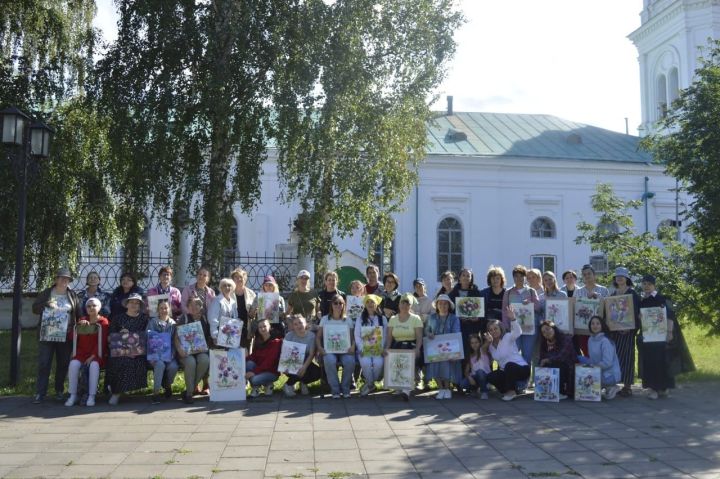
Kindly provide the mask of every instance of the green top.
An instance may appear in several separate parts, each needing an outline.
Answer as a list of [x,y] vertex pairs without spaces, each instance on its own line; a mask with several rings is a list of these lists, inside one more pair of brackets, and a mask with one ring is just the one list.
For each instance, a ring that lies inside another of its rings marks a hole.
[[291,292],[287,299],[287,304],[290,309],[291,307],[292,314],[301,314],[306,320],[311,321],[315,319],[317,306],[319,301],[316,292],[312,290],[308,292],[301,292],[296,290]]

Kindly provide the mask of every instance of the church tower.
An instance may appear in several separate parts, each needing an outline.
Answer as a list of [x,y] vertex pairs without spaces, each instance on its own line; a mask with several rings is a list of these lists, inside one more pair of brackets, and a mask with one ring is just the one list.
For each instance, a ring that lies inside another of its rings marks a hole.
[[708,48],[708,39],[720,39],[720,0],[643,0],[643,10],[641,14],[641,26],[628,36],[638,49],[641,87],[641,112],[642,122],[638,129],[641,137],[652,131],[654,123],[665,115],[668,107],[678,96],[680,89],[688,87],[699,64],[698,58],[702,56],[704,48]]

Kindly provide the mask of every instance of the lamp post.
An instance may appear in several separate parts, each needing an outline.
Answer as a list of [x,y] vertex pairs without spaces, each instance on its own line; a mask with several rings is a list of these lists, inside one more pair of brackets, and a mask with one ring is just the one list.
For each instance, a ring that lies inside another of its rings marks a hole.
[[25,236],[25,223],[27,204],[27,190],[30,167],[36,159],[49,157],[49,142],[53,130],[41,122],[30,123],[30,117],[15,107],[11,107],[0,111],[2,119],[2,143],[10,148],[12,152],[9,156],[19,184],[18,193],[18,227],[17,234],[12,319],[10,371],[10,386],[16,386],[19,380],[19,362],[21,346],[20,321],[20,313],[22,297],[23,267]]

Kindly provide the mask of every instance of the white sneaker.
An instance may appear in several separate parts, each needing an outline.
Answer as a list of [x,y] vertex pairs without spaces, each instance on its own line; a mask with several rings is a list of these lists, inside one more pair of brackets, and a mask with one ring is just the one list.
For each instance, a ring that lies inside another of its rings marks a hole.
[[265,386],[264,393],[265,396],[272,396],[273,394],[273,386],[271,385],[267,386]]
[[118,405],[120,397],[120,394],[112,394],[109,400],[108,399],[108,404],[112,406]]
[[251,390],[250,396],[254,398],[256,398],[260,395],[260,391],[258,387],[252,387]]
[[435,398],[437,400],[441,400],[445,398],[445,390],[443,389],[439,389],[437,394]]
[[86,406],[90,407],[95,406],[95,395],[89,395],[86,402]]
[[306,384],[302,383],[301,383],[300,387],[300,391],[301,395],[309,395],[309,390]]
[[480,399],[482,400],[486,400],[488,399],[488,395],[487,392],[481,392],[480,395]]
[[513,391],[506,393],[502,398],[502,400],[508,402],[514,400],[516,397],[516,393]]
[[283,386],[283,390],[286,397],[291,398],[289,397],[293,397],[296,395],[294,390],[293,386],[286,384]]
[[647,398],[651,400],[655,400],[658,399],[659,396],[657,392],[653,389],[649,389],[648,391]]
[[607,389],[606,390],[605,399],[610,400],[614,399],[619,391],[619,387],[615,385]]
[[65,406],[69,407],[74,406],[77,402],[78,399],[76,394],[71,394],[65,403]]
[[568,396],[563,394],[560,394],[559,396],[559,400],[564,400],[568,399]]

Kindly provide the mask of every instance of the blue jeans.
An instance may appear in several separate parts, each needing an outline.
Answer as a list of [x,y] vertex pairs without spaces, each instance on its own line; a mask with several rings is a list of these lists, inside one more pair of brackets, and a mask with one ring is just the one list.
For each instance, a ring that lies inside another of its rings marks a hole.
[[[352,376],[355,366],[355,361],[354,354],[326,354],[323,358],[325,373],[333,395],[341,393],[341,388],[343,394],[350,394],[350,388],[352,380]],[[342,375],[342,382],[341,384],[339,378],[338,361],[342,366],[343,370]]]
[[[270,372],[260,372],[262,373],[257,373],[248,380],[248,381],[252,387],[266,386],[271,385],[277,380],[279,376]],[[246,372],[254,372],[256,365],[253,361],[247,361],[246,366]]]
[[153,392],[158,393],[162,387],[169,388],[171,387],[178,370],[178,363],[173,359],[168,362],[157,360],[153,366]]
[[[537,341],[539,328],[536,324],[536,333],[532,335],[521,335],[516,341],[517,346],[520,350],[523,358],[528,365],[532,365],[534,361],[532,361]],[[524,389],[528,386],[529,379],[518,381],[517,386],[518,389]]]
[[476,386],[472,386],[468,378],[464,376],[461,381],[460,386],[465,390],[470,389],[479,388],[481,392],[488,392],[487,379],[487,375],[484,370],[480,369],[473,373],[472,376],[476,383]]
[[64,391],[64,383],[67,375],[72,349],[72,344],[68,342],[50,342],[40,341],[38,348],[38,372],[36,386],[36,393],[44,397],[47,393],[53,357],[55,357],[56,361],[54,384],[56,394],[62,394]]

